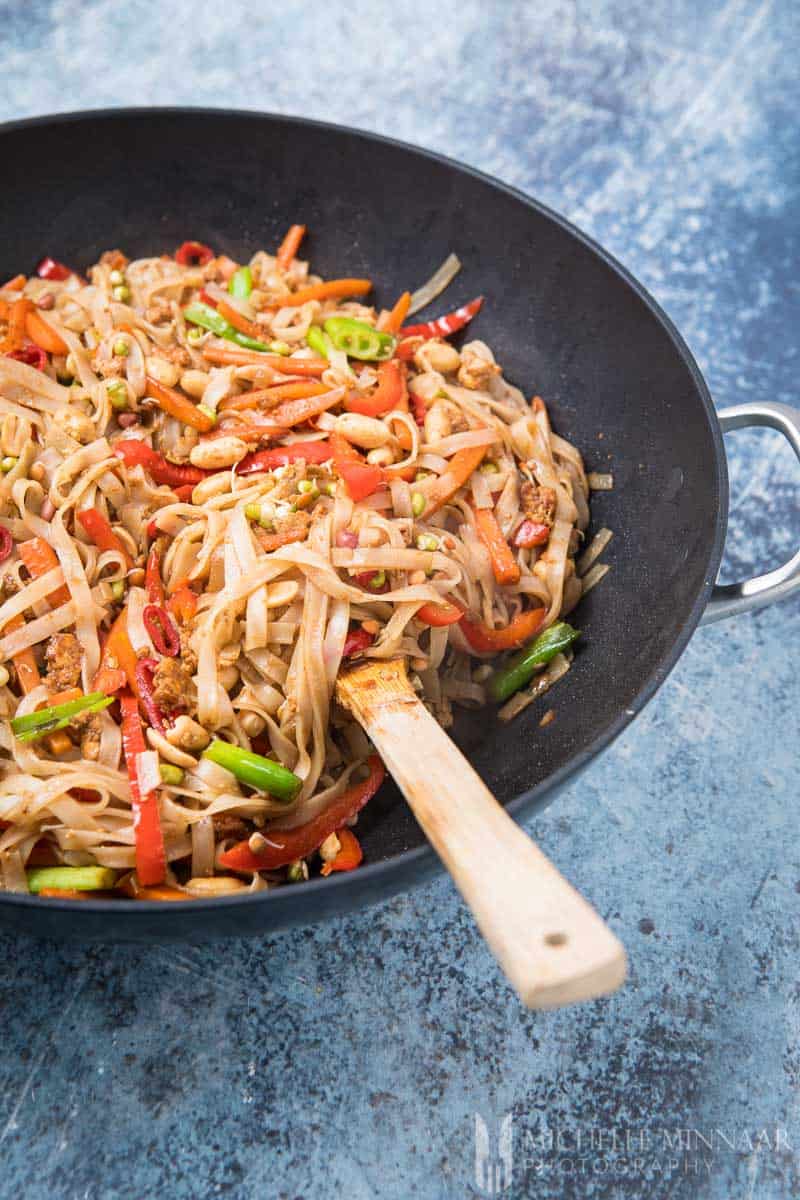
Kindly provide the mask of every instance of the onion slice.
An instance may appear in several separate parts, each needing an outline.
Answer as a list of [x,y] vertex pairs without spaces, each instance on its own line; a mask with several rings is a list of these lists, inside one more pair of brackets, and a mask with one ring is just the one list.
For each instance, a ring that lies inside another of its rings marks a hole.
[[411,295],[411,301],[407,315],[412,315],[424,307],[445,290],[461,269],[461,262],[455,254],[451,253],[426,283],[425,283]]

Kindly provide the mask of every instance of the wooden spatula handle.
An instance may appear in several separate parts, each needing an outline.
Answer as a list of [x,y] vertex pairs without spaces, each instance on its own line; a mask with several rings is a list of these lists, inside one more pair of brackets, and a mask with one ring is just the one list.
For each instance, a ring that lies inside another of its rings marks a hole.
[[360,717],[387,766],[474,915],[484,937],[524,1004],[535,1009],[551,1008],[607,994],[620,986],[626,974],[626,956],[621,944],[602,919],[504,811],[449,737],[420,702],[412,698],[405,704],[377,708]]

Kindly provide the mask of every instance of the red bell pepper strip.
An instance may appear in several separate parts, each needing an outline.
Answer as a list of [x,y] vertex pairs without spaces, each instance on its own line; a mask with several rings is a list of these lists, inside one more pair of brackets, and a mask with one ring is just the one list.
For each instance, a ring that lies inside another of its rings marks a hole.
[[97,508],[81,509],[77,514],[77,520],[96,547],[102,551],[116,551],[121,554],[128,570],[133,566],[133,560],[119,537],[114,531],[107,519]]
[[332,458],[332,448],[330,442],[326,441],[296,442],[286,446],[279,446],[249,454],[238,463],[235,470],[238,475],[247,475],[274,469],[302,459],[308,463],[320,464]]
[[404,339],[413,336],[420,336],[426,338],[445,338],[459,331],[477,315],[483,303],[483,299],[481,295],[465,305],[450,313],[429,322],[403,328],[400,332],[400,337]]
[[40,278],[56,281],[63,281],[67,279],[75,273],[70,268],[48,256],[42,259],[38,264],[36,268],[36,274]]
[[136,439],[123,439],[114,445],[114,454],[122,460],[126,466],[133,467],[139,465],[143,466],[157,484],[163,484],[172,488],[188,485],[196,485],[210,474],[206,470],[189,465],[179,465],[171,463],[144,442]]
[[353,446],[340,434],[332,432],[330,436],[330,445],[336,470],[344,482],[348,494],[352,500],[359,501],[374,493],[384,480],[384,474],[381,468],[364,462]]
[[464,615],[463,609],[454,602],[444,600],[440,602],[428,602],[422,605],[414,616],[428,626],[437,627],[448,626],[461,620]]
[[139,882],[145,886],[158,885],[164,881],[166,873],[166,858],[156,790],[144,795],[140,793],[137,774],[137,755],[144,752],[146,748],[136,697],[129,692],[124,692],[120,697],[122,720],[122,739],[129,779],[134,818],[136,871]]
[[461,618],[460,627],[472,649],[479,653],[494,654],[506,650],[518,648],[537,633],[546,615],[546,608],[540,607],[519,612],[508,625],[499,629],[492,629],[479,621],[473,621],[465,616]]
[[213,250],[205,244],[195,241],[185,241],[175,252],[174,258],[181,266],[206,266],[215,256]]
[[396,360],[389,360],[378,365],[378,386],[369,394],[350,393],[345,406],[348,411],[372,417],[378,417],[390,411],[403,408],[407,397],[405,379],[405,364]]
[[361,628],[357,628],[348,633],[343,648],[343,658],[348,658],[360,653],[369,646],[372,645],[375,639],[374,635]]
[[157,547],[153,546],[150,550],[146,564],[145,579],[145,589],[149,605],[163,605],[165,601],[165,593],[161,575],[161,568],[160,555]]
[[38,346],[34,345],[30,345],[20,350],[14,351],[6,355],[8,357],[34,367],[42,372],[48,364],[48,360],[46,352]]
[[513,545],[522,548],[529,548],[545,544],[549,539],[551,530],[549,525],[536,522],[526,518],[518,527],[513,537]]
[[406,362],[412,359],[417,350],[422,344],[424,340],[422,337],[416,335],[409,338],[399,341],[395,350],[395,358]]
[[220,856],[220,865],[230,870],[243,871],[254,871],[275,869],[312,854],[330,834],[340,829],[358,813],[378,790],[385,778],[385,769],[380,758],[374,754],[368,759],[369,777],[364,781],[351,785],[318,816],[292,829],[271,828],[264,833],[268,844],[256,853],[252,851],[247,840],[240,842]]
[[335,832],[340,842],[340,849],[335,859],[329,862],[324,863],[321,869],[321,875],[326,876],[335,871],[348,871],[357,868],[363,859],[363,853],[359,841],[349,828],[344,827]]
[[173,622],[164,607],[155,603],[150,603],[144,607],[142,615],[144,625],[158,653],[165,657],[176,657],[180,652],[180,636]]

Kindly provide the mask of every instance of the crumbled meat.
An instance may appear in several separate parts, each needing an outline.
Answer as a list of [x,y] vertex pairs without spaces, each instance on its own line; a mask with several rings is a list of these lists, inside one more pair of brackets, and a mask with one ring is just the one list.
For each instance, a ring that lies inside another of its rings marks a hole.
[[195,690],[192,680],[193,673],[181,658],[162,658],[155,670],[153,676],[153,697],[158,708],[165,712],[170,713],[179,709],[183,711],[192,711],[195,706],[193,702]]
[[152,324],[158,324],[172,317],[171,305],[169,301],[161,297],[155,297],[148,306],[145,312],[145,319]]
[[181,346],[161,347],[159,351],[161,355],[180,367],[187,367],[191,366],[192,360],[191,356],[187,350]]
[[191,640],[194,622],[191,621],[187,623],[177,622],[178,629],[180,640],[180,658],[187,670],[193,675],[196,673],[198,662],[197,656],[191,645]]
[[45,660],[47,667],[46,683],[51,692],[60,692],[75,687],[79,681],[82,662],[82,653],[80,645],[75,635],[71,633],[57,633],[49,639],[45,652]]
[[9,598],[17,594],[20,589],[20,584],[12,573],[6,572],[0,579],[0,595],[4,598]]
[[228,839],[242,840],[250,836],[253,828],[251,824],[243,818],[232,813],[219,813],[212,816],[215,836],[217,840]]
[[538,524],[544,524],[551,528],[554,523],[557,504],[556,490],[548,487],[535,485],[527,480],[521,484],[520,493],[521,506],[527,518]]
[[282,546],[305,540],[307,536],[312,519],[311,513],[301,510],[276,519],[274,532],[270,533],[257,529],[256,535],[264,551],[271,552]]
[[83,758],[93,761],[98,759],[100,750],[102,725],[99,713],[81,713],[70,723],[75,727],[81,729],[81,753]]
[[90,360],[92,369],[104,379],[118,378],[122,376],[124,369],[123,360],[120,358],[96,355]]
[[107,266],[113,270],[124,271],[129,264],[129,260],[125,254],[119,249],[115,249],[104,252],[101,256],[98,264]]
[[471,390],[485,389],[491,376],[500,375],[501,369],[498,364],[481,356],[467,346],[462,352],[461,359],[461,365],[458,372],[458,382],[463,386]]

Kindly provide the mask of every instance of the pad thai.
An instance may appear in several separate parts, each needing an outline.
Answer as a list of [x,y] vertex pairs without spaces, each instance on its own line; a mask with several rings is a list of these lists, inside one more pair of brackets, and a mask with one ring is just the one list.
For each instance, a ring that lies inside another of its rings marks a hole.
[[242,264],[198,242],[186,242],[173,254],[130,261],[120,250],[107,251],[86,275],[49,257],[0,289],[0,889],[51,897],[180,900],[262,890],[358,867],[363,853],[353,825],[385,775],[361,728],[333,701],[337,673],[359,658],[404,658],[414,688],[444,727],[453,721],[453,705],[501,704],[500,719],[510,719],[566,672],[578,631],[564,619],[607,569],[597,561],[610,535],[605,529],[585,548],[590,487],[610,488],[610,476],[587,476],[579,450],[553,431],[543,399],[526,400],[482,340],[450,343],[480,312],[481,297],[431,321],[409,319],[453,281],[461,265],[452,255],[426,285],[383,311],[369,304],[369,278],[320,279],[299,256],[305,228],[293,225],[275,255],[260,250]]

